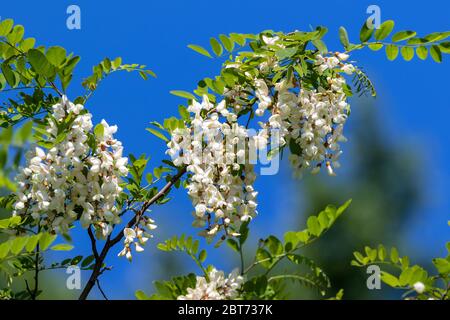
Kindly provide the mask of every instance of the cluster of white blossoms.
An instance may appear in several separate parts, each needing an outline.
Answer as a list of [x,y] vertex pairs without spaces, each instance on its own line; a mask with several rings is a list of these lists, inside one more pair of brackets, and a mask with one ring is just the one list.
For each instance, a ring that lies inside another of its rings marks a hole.
[[240,290],[245,279],[240,274],[238,269],[234,269],[226,278],[223,271],[219,271],[214,268],[208,274],[209,281],[204,277],[197,276],[195,288],[188,288],[186,295],[179,296],[177,300],[232,300],[238,298]]
[[157,228],[155,221],[145,216],[139,218],[139,222],[137,224],[134,228],[124,228],[123,235],[124,233],[124,248],[119,252],[118,256],[120,257],[125,256],[131,263],[132,257],[132,245],[134,244],[136,252],[140,252],[144,251],[143,245],[145,245],[149,239],[154,237],[145,230],[153,230]]
[[347,83],[340,73],[352,74],[355,70],[354,66],[345,62],[348,58],[347,54],[337,53],[327,58],[317,54],[315,68],[319,74],[326,76],[326,83],[316,89],[312,89],[296,84],[293,78],[285,78],[275,83],[272,91],[263,78],[254,80],[255,94],[258,100],[258,105],[255,115],[264,116],[267,110],[271,111],[267,122],[260,122],[261,130],[256,138],[256,146],[263,149],[268,143],[268,139],[275,130],[279,133],[280,147],[288,143],[294,147],[289,158],[296,177],[301,177],[303,170],[310,168],[313,174],[318,173],[321,167],[326,167],[328,174],[335,175],[333,168],[339,167],[338,159],[342,152],[339,143],[347,140],[343,135],[343,128],[349,112],[349,106],[344,89]]
[[[79,220],[84,229],[93,224],[97,238],[105,238],[110,234],[114,225],[120,223],[120,210],[117,206],[116,201],[123,190],[120,186],[121,177],[128,175],[127,163],[128,159],[122,156],[123,150],[122,143],[112,136],[117,130],[117,126],[109,126],[103,119],[100,125],[100,134],[93,135],[92,115],[86,111],[82,105],[72,103],[64,95],[60,102],[54,105],[46,130],[48,138],[47,142],[50,146],[48,150],[37,147],[26,154],[26,167],[22,168],[20,173],[16,178],[18,183],[17,200],[14,206],[14,215],[32,217],[35,223],[40,225],[43,229],[60,233],[66,233],[74,221]],[[87,143],[91,136],[95,141],[95,150],[91,150]]]
[[[305,169],[310,168],[313,174],[319,172],[321,167],[325,167],[329,175],[334,175],[334,168],[339,167],[338,159],[342,152],[339,143],[347,140],[343,135],[343,128],[349,113],[346,92],[346,82],[341,73],[351,74],[356,70],[353,65],[345,62],[350,57],[346,54],[336,53],[328,56],[316,55],[313,67],[320,85],[314,87],[297,79],[291,74],[290,78],[284,77],[274,83],[269,79],[273,69],[281,65],[276,56],[264,57],[255,76],[249,71],[244,72],[248,84],[239,83],[224,90],[224,99],[216,104],[211,103],[205,94],[201,103],[193,100],[187,109],[191,115],[190,121],[184,123],[189,127],[174,129],[166,153],[171,156],[175,166],[180,167],[185,165],[190,176],[187,181],[187,188],[194,205],[194,226],[206,228],[201,234],[210,240],[221,230],[225,230],[225,236],[239,236],[236,231],[241,223],[256,216],[256,192],[252,186],[256,177],[254,166],[257,156],[283,147],[289,144],[291,150],[290,161],[294,168],[294,175],[300,177]],[[256,99],[256,108],[251,112],[265,121],[259,121],[260,131],[256,134],[250,134],[246,127],[238,123],[238,114],[243,110],[240,101]],[[279,37],[264,36],[263,41],[268,47],[284,47],[279,43]],[[244,64],[239,57],[235,61],[227,62],[225,68],[240,69]]]
[[221,229],[227,236],[238,236],[237,229],[240,223],[249,220],[257,214],[256,192],[253,187],[256,176],[253,167],[247,159],[247,142],[248,135],[245,127],[237,123],[237,116],[233,111],[226,107],[224,99],[216,105],[210,102],[206,95],[201,103],[194,100],[188,108],[192,115],[189,128],[173,130],[171,140],[167,143],[168,149],[166,153],[172,157],[173,162],[176,166],[187,165],[187,170],[191,175],[188,180],[187,189],[195,208],[193,226],[204,228],[200,235],[211,241]]

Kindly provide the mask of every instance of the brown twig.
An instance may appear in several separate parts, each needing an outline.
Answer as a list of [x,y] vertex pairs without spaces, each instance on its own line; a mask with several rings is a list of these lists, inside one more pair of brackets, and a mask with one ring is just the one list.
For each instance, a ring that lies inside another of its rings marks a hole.
[[105,300],[109,300],[105,293],[101,287],[99,279],[96,280],[97,286],[100,292]]
[[79,295],[79,300],[86,300],[90,292],[95,285],[99,276],[100,276],[103,264],[106,257],[110,249],[115,245],[122,240],[123,236],[123,232],[125,228],[129,228],[135,225],[138,221],[148,209],[149,207],[167,194],[175,183],[183,176],[186,171],[186,167],[183,167],[168,183],[154,196],[150,199],[144,202],[141,208],[136,213],[133,217],[127,224],[114,238],[108,237],[104,246],[97,258],[96,258],[93,270],[89,279],[80,296]]
[[99,257],[96,244],[96,240],[94,235],[92,231],[91,224],[88,229],[89,238],[90,238],[92,250],[94,258],[97,260]]

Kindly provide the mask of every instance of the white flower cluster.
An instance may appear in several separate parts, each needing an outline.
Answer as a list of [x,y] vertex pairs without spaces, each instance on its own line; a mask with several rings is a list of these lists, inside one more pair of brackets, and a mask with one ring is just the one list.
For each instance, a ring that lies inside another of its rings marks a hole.
[[[246,159],[246,141],[248,137],[246,128],[238,123],[236,114],[226,108],[225,100],[216,105],[212,104],[205,95],[202,102],[193,101],[187,110],[193,114],[191,121],[191,127],[186,129],[177,129],[172,133],[172,137],[168,144],[167,154],[171,156],[175,166],[187,165],[187,171],[193,175],[188,179],[187,189],[196,210],[192,213],[195,219],[193,225],[197,227],[207,227],[199,234],[211,241],[222,228],[227,236],[238,236],[237,229],[241,222],[249,220],[257,214],[256,209],[257,205],[256,200],[257,192],[253,189],[253,184],[256,178],[253,167]],[[227,121],[221,122],[222,117]]]
[[48,143],[52,146],[46,151],[38,147],[26,154],[27,164],[16,178],[18,183],[17,201],[15,207],[14,215],[31,216],[35,222],[45,229],[59,233],[66,233],[73,222],[79,219],[85,229],[91,224],[95,227],[97,238],[103,238],[110,234],[114,225],[121,222],[119,209],[115,203],[123,189],[120,187],[121,177],[128,175],[127,163],[128,159],[122,156],[123,148],[121,143],[112,136],[117,130],[117,126],[109,126],[103,119],[100,125],[101,133],[94,136],[96,149],[92,151],[88,144],[89,137],[93,137],[92,132],[92,115],[86,111],[82,105],[72,103],[64,96],[61,101],[53,106],[53,111],[46,128]]
[[133,228],[124,228],[124,248],[119,252],[118,256],[120,257],[124,256],[131,262],[132,259],[131,246],[133,243],[135,246],[135,251],[140,252],[144,251],[143,245],[145,245],[148,240],[153,237],[153,236],[144,230],[153,230],[157,228],[155,221],[147,217],[144,216],[140,218],[139,224]]
[[[319,54],[316,58],[316,69],[320,75],[326,75],[326,84],[315,89],[310,89],[306,87],[296,88],[292,79],[283,79],[274,85],[273,94],[264,79],[256,79],[254,83],[255,87],[255,95],[258,100],[258,107],[255,114],[262,117],[268,109],[271,112],[268,122],[259,122],[262,128],[255,141],[257,147],[264,148],[267,144],[270,136],[276,129],[280,136],[280,146],[288,142],[296,147],[289,157],[291,163],[295,170],[294,175],[300,178],[304,169],[312,168],[312,173],[318,173],[321,167],[325,167],[330,175],[334,175],[333,167],[339,167],[338,159],[342,152],[338,143],[347,140],[343,135],[343,128],[349,112],[349,107],[344,89],[346,81],[339,73],[340,71],[350,74],[354,72],[354,66],[343,62],[349,58],[346,54],[336,53],[333,57],[324,57]],[[328,74],[324,73],[328,70]]]
[[[314,68],[320,84],[318,87],[308,83],[300,83],[294,77],[281,79],[276,83],[271,83],[268,77],[280,63],[275,56],[265,57],[255,75],[249,71],[243,72],[249,81],[247,84],[238,84],[224,91],[224,100],[217,104],[211,103],[206,95],[201,103],[194,100],[188,108],[191,115],[188,128],[173,130],[171,139],[168,143],[167,154],[171,156],[175,166],[187,165],[187,172],[192,175],[187,179],[187,189],[195,207],[194,218],[194,226],[207,228],[201,234],[210,240],[221,230],[225,230],[225,236],[237,236],[238,225],[243,221],[247,221],[256,215],[256,192],[253,188],[255,176],[253,163],[256,159],[256,154],[271,152],[288,144],[291,148],[290,161],[295,170],[295,176],[300,177],[305,169],[311,168],[313,173],[317,173],[324,166],[330,175],[334,175],[334,168],[339,166],[338,158],[341,154],[339,143],[346,140],[342,133],[349,111],[345,90],[346,83],[341,73],[352,74],[355,70],[355,66],[344,62],[350,57],[346,54],[336,53],[329,56],[316,55]],[[241,101],[250,99],[256,98],[257,107],[254,111],[255,115],[268,120],[259,122],[260,128],[258,134],[250,134],[246,127],[238,123],[238,115],[242,110]],[[278,37],[263,36],[263,42],[270,47],[282,47]],[[244,64],[239,57],[234,61],[228,62],[224,68],[241,68]]]
[[197,277],[196,284],[196,288],[187,288],[187,294],[178,297],[177,300],[232,300],[239,297],[239,291],[244,281],[244,279],[239,273],[238,269],[233,270],[226,278],[223,271],[219,271],[214,268],[213,270],[208,273],[209,282],[205,277]]

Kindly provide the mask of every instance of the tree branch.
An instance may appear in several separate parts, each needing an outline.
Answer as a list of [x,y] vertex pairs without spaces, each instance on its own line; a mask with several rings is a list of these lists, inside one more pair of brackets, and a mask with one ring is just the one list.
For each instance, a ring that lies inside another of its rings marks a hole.
[[31,300],[36,300],[38,294],[39,286],[39,268],[40,250],[39,245],[38,243],[36,247],[35,264],[35,270],[34,279],[35,281],[34,290],[31,297],[33,299]]
[[100,276],[102,267],[105,259],[110,249],[115,245],[122,240],[123,236],[123,232],[125,228],[129,228],[135,225],[152,204],[156,202],[167,194],[175,183],[186,173],[186,167],[183,167],[168,183],[154,196],[149,200],[145,201],[140,209],[127,224],[114,238],[108,237],[105,244],[98,257],[95,261],[94,267],[90,277],[79,298],[79,300],[86,300],[90,292],[95,285],[99,276]]
[[101,287],[99,279],[97,279],[96,282],[98,288],[102,295],[105,300],[109,300],[108,298]]
[[88,233],[90,238],[91,244],[92,249],[95,260],[97,260],[99,257],[96,244],[96,240],[94,235],[92,231],[91,224],[88,229]]

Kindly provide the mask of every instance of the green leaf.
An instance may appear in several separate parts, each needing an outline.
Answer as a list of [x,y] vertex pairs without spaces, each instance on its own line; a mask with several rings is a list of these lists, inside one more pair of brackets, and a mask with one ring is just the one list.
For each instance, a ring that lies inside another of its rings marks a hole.
[[9,42],[14,45],[18,43],[23,39],[24,31],[24,27],[20,25],[16,25],[13,29],[6,37],[8,41]]
[[396,59],[399,53],[399,48],[396,46],[391,44],[386,46],[386,55],[389,60],[392,61]]
[[352,202],[352,199],[350,199],[348,200],[336,210],[336,218],[337,218],[349,207]]
[[40,250],[44,251],[56,240],[57,236],[58,235],[53,235],[49,233],[45,232],[44,234],[43,232],[39,240],[39,242]]
[[79,255],[75,257],[71,260],[70,264],[73,265],[77,265],[81,260],[82,262],[83,257],[80,255]]
[[339,29],[339,38],[341,42],[345,49],[347,49],[348,48],[350,44],[347,31],[344,27],[341,26]]
[[151,173],[147,173],[146,175],[146,179],[147,183],[151,185],[153,182],[153,175]]
[[399,261],[399,257],[398,250],[394,247],[392,247],[391,250],[390,254],[390,258],[393,263],[397,263]]
[[371,37],[373,33],[373,28],[369,29],[367,25],[368,20],[364,22],[363,26],[361,27],[360,34],[360,41],[363,42],[363,43],[368,41]]
[[368,46],[370,50],[371,49],[373,51],[378,51],[383,48],[384,45],[382,44],[377,43],[373,44],[369,44]]
[[307,230],[302,230],[304,231],[297,232],[297,238],[298,238],[300,242],[305,243],[307,243],[310,237],[310,236]]
[[52,66],[42,52],[36,49],[30,49],[27,54],[30,63],[35,71],[39,74],[46,77],[50,77],[54,74]]
[[379,41],[384,39],[387,38],[392,31],[394,27],[395,24],[393,20],[387,20],[380,25],[380,28],[375,31],[375,39]]
[[[33,126],[33,121],[27,121],[23,126],[18,129],[15,135],[15,141],[20,145],[24,144],[28,139],[31,135]],[[19,220],[20,222],[20,217],[18,216],[16,216]]]
[[318,220],[316,216],[312,216],[307,219],[307,221],[308,231],[312,234],[316,236],[318,236],[321,234],[322,230],[322,229]]
[[99,138],[103,137],[104,133],[104,129],[105,129],[103,125],[103,124],[100,123],[95,126],[94,131],[95,136]]
[[39,234],[31,236],[28,241],[25,248],[27,252],[31,252],[34,251],[38,243],[40,238],[42,235],[42,233],[39,233]]
[[297,51],[297,49],[295,48],[285,48],[283,49],[277,50],[276,53],[275,53],[278,58],[279,59],[281,60],[292,57]]
[[4,63],[1,65],[1,69],[6,80],[9,86],[14,87],[16,86],[18,80],[16,74],[7,63]]
[[237,252],[239,252],[239,246],[238,242],[233,239],[230,238],[229,240],[228,238],[226,242],[228,246],[232,249]]
[[232,52],[234,48],[234,44],[226,35],[222,34],[218,36],[219,37],[224,47],[228,52]]
[[169,139],[160,132],[154,129],[150,128],[146,128],[147,132],[148,131],[157,137],[165,141],[165,142],[169,142]]
[[28,237],[24,236],[25,237],[19,237],[15,238],[11,241],[11,245],[10,249],[12,253],[12,254],[16,255],[20,253],[24,248],[28,240]]
[[323,41],[319,39],[315,39],[317,40],[312,40],[313,45],[318,49],[320,53],[327,53],[328,51],[327,47],[324,41]]
[[203,251],[202,249],[198,257],[198,258],[200,262],[204,262],[205,261],[207,257],[207,253],[206,250],[203,249]]
[[297,232],[291,231],[284,233],[285,248],[286,247],[287,247],[289,243],[290,248],[286,248],[287,251],[292,249],[295,248],[300,241],[299,237],[297,234]]
[[364,261],[364,256],[360,253],[356,251],[353,254],[357,261],[363,264],[365,264]]
[[235,33],[231,33],[230,36],[231,40],[232,40],[237,43],[241,46],[243,46],[245,45],[246,41],[245,37],[240,34]]
[[263,267],[268,268],[271,264],[271,256],[268,251],[262,248],[258,248],[256,255],[256,259],[258,263],[262,265]]
[[428,42],[434,42],[446,39],[450,34],[450,32],[434,32],[436,33],[432,33],[424,37],[424,39]]
[[222,55],[223,51],[223,47],[222,46],[218,41],[218,40],[214,38],[210,38],[210,44],[213,50],[213,51],[218,57]]
[[275,256],[276,255],[282,254],[283,252],[284,251],[282,242],[277,238],[275,236],[271,235],[266,239],[265,244],[271,254]]
[[26,38],[28,39],[24,39],[20,44],[20,49],[24,52],[26,52],[33,48],[35,44],[36,40],[33,38]]
[[378,256],[381,261],[384,261],[386,258],[386,254],[387,256],[386,250],[384,246],[380,244],[378,248]]
[[442,56],[441,51],[438,45],[432,45],[430,49],[430,54],[432,58],[435,62],[440,63],[442,62]]
[[6,229],[16,225],[20,223],[21,219],[20,216],[12,216],[12,217],[5,219],[1,219],[0,222],[0,229]]
[[446,259],[442,258],[435,258],[434,260],[433,258],[433,263],[436,268],[441,275],[446,275],[450,273],[450,261]]
[[401,48],[401,54],[405,61],[409,61],[413,59],[414,55],[414,49],[411,47],[406,47],[406,46]]
[[396,287],[400,285],[399,282],[399,280],[394,276],[386,272],[382,271],[381,274],[381,280],[387,284],[392,287]]
[[203,47],[196,45],[191,44],[187,47],[201,54],[210,58],[212,58],[211,54],[205,49]]
[[11,241],[7,241],[0,244],[0,259],[1,259],[5,258],[8,254],[11,246]]
[[190,114],[188,110],[187,112],[187,108],[181,105],[180,105],[178,109],[180,116],[185,120],[189,120],[190,118]]
[[427,47],[423,46],[421,46],[416,48],[416,53],[418,57],[422,60],[426,60],[426,59],[428,55],[428,51]]
[[114,69],[115,69],[119,68],[122,64],[122,58],[120,57],[118,57],[114,59],[111,63],[111,67]]
[[180,90],[174,90],[170,91],[171,94],[177,96],[192,100],[196,100],[195,96],[192,94],[188,92]]
[[395,42],[397,42],[409,39],[416,36],[417,33],[414,31],[402,31],[398,32],[392,37],[392,41]]
[[401,272],[399,279],[399,285],[404,286],[411,283],[411,280],[413,275],[414,269],[412,268],[407,268]]
[[192,253],[195,254],[198,252],[199,244],[199,240],[195,240],[193,244],[191,250]]
[[96,258],[92,255],[89,256],[84,259],[83,260],[81,264],[81,268],[82,266],[83,268],[89,266],[95,259]]
[[141,70],[140,72],[139,70],[139,75],[140,75],[142,79],[147,80],[148,80],[148,76],[146,72]]
[[0,37],[4,37],[4,36],[8,35],[11,30],[13,26],[14,22],[12,19],[6,19],[0,22]]
[[50,250],[57,251],[69,251],[73,249],[74,247],[74,246],[69,244],[63,243],[59,244],[58,244],[51,247]]
[[66,50],[63,48],[59,46],[54,46],[47,49],[46,56],[49,62],[56,67],[58,67],[65,61],[66,57]]
[[1,72],[0,74],[0,90],[3,90],[4,89],[6,84],[6,80],[3,74]]
[[139,290],[135,292],[135,297],[139,300],[150,300],[150,297],[145,294],[142,290]]
[[446,53],[450,53],[450,42],[443,42],[439,44],[439,49],[440,47],[441,52]]

